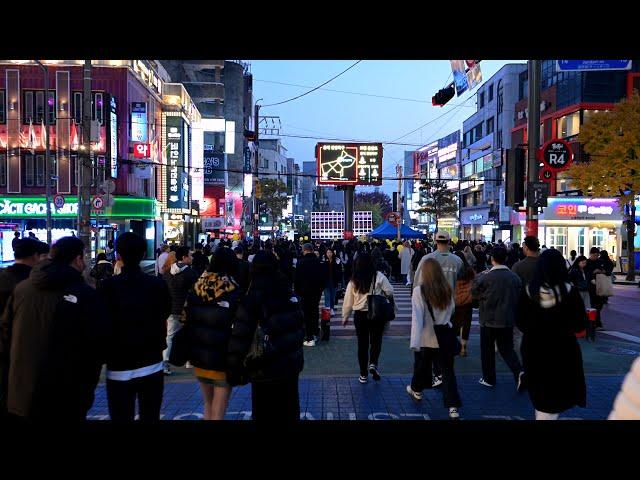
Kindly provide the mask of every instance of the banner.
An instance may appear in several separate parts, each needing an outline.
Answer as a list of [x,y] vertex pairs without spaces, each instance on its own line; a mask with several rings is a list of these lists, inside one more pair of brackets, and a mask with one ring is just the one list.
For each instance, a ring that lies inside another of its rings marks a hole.
[[[183,144],[182,125],[183,121],[181,117],[173,116],[165,116],[165,141],[167,156],[166,181],[167,189],[166,193],[167,199],[167,208],[172,209],[177,209],[188,208],[188,201],[185,200],[184,189],[184,182],[186,175],[183,170],[184,166]],[[188,190],[187,192],[187,200],[188,200]]]
[[457,97],[463,94],[468,88],[468,79],[465,70],[465,60],[450,60],[454,81]]

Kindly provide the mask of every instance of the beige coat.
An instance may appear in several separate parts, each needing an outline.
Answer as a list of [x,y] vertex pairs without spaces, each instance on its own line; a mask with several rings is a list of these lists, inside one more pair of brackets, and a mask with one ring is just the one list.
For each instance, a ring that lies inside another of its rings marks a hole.
[[613,409],[609,416],[609,420],[640,420],[640,358],[637,358],[634,362],[624,381],[621,389],[614,402]]

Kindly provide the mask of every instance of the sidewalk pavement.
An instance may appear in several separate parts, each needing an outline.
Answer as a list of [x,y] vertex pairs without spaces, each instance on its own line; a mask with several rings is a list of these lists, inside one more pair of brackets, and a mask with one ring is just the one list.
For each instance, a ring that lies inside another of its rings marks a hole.
[[[305,367],[301,375],[300,386],[301,418],[311,420],[447,419],[448,413],[442,402],[442,393],[438,390],[425,390],[424,401],[415,404],[404,390],[411,380],[412,360],[407,337],[388,337],[384,339],[380,364],[382,380],[376,383],[370,378],[368,384],[359,385],[356,351],[356,339],[352,337],[331,338],[328,343],[319,342],[317,347],[305,349]],[[462,419],[504,419],[531,420],[535,417],[527,392],[517,394],[513,377],[499,355],[496,362],[497,384],[493,389],[477,384],[480,377],[479,335],[472,334],[470,340],[470,357],[456,357],[455,369],[463,405],[461,411]],[[599,335],[595,343],[580,341],[587,378],[587,408],[574,408],[560,416],[565,419],[606,419],[626,373],[634,359],[640,354],[640,344],[608,338]],[[173,375],[165,378],[165,394],[161,412],[164,419],[191,420],[202,418],[203,406],[200,390],[191,369],[176,368]],[[233,388],[226,419],[251,419],[251,386]],[[96,390],[96,400],[89,414],[89,419],[109,419],[104,382]]]

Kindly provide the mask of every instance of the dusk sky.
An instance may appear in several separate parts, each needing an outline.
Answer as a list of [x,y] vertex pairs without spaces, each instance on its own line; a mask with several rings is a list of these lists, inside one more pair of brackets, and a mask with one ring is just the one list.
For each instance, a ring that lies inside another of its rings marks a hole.
[[[476,89],[454,98],[444,107],[431,106],[431,96],[452,81],[450,62],[446,60],[426,60],[396,61],[364,60],[324,87],[296,100],[280,105],[261,109],[261,116],[280,116],[281,135],[298,135],[379,142],[392,141],[432,120],[434,122],[397,141],[413,145],[384,145],[383,172],[384,177],[395,176],[395,165],[403,160],[404,150],[412,150],[461,128],[463,120],[476,111]],[[251,60],[251,69],[254,79],[254,100],[262,98],[261,105],[280,102],[299,95],[328,80],[353,64],[356,60],[323,61]],[[319,139],[305,139],[282,136],[283,145],[288,149],[288,155],[301,165],[303,161],[314,160],[314,148]],[[480,64],[484,82],[507,63],[524,63],[524,60],[483,60]],[[397,183],[392,180],[385,180],[382,187],[388,194],[396,189]],[[328,91],[323,89],[337,90],[396,98],[392,99]],[[277,82],[300,85],[292,86],[271,82]],[[446,113],[442,118],[434,119]]]

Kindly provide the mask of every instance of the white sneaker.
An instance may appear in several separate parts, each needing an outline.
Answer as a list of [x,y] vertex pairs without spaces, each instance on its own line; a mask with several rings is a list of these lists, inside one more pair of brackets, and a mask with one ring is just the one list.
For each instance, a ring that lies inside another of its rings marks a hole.
[[185,367],[185,368],[190,369],[194,368],[194,367],[190,362],[186,362]]
[[361,384],[365,384],[368,383],[368,377],[366,376],[359,376],[359,379],[358,379]]
[[487,382],[482,378],[479,381],[480,384],[487,387],[492,387],[495,386]]
[[336,314],[334,310],[335,309],[331,309],[331,316],[335,316]]
[[432,387],[432,388],[436,388],[442,385],[443,381],[442,380],[442,376],[436,376],[433,378]]
[[421,401],[423,398],[423,393],[421,392],[417,392],[413,391],[410,385],[407,385],[406,388],[407,393],[409,394],[414,401]]
[[309,340],[311,341],[307,341],[303,342],[303,345],[309,347],[315,347],[316,345],[316,344],[315,340]]
[[164,375],[168,375],[167,376],[172,374],[170,367],[166,366],[163,369],[163,370]]
[[459,419],[460,416],[457,408],[453,407],[449,408],[449,418],[452,419]]

